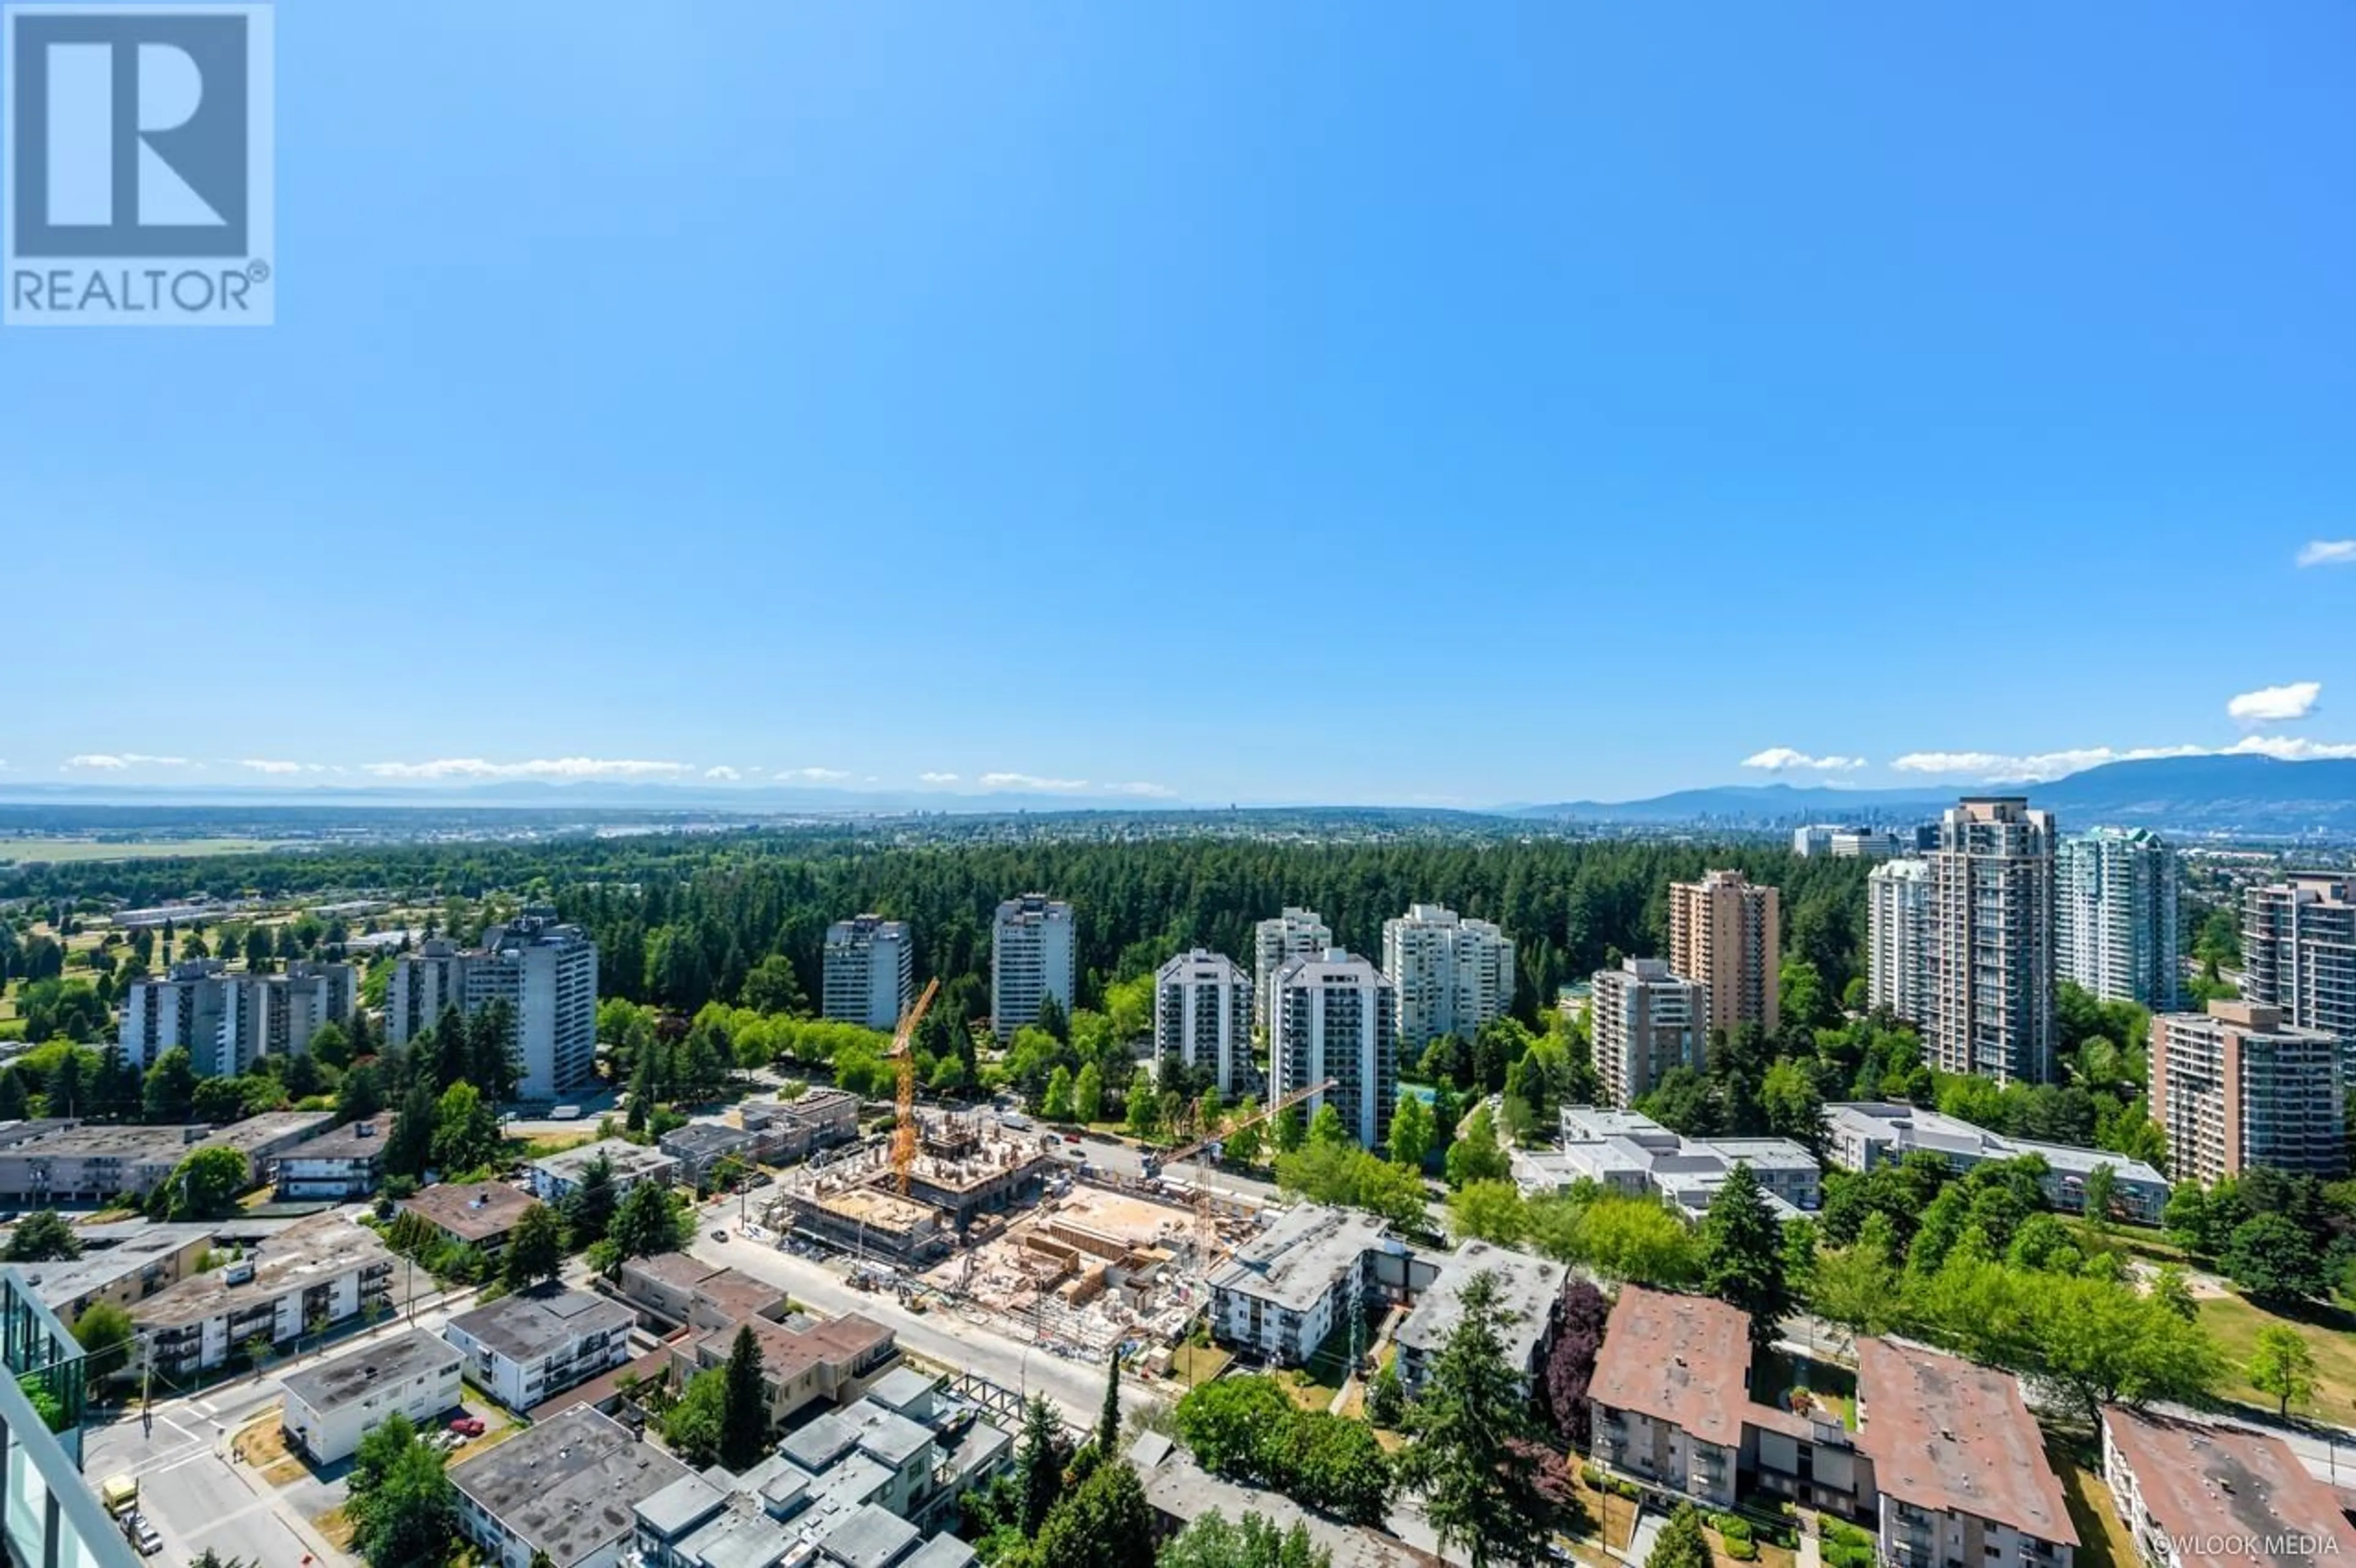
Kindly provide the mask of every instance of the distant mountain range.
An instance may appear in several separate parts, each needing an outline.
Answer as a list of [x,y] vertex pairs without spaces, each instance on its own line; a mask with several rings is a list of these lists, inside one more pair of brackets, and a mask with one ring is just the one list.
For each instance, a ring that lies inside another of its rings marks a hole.
[[[2286,763],[2256,755],[2206,755],[2109,763],[2044,784],[1987,786],[1935,785],[1893,789],[1760,784],[1687,789],[1642,800],[1500,806],[1489,812],[1301,805],[1279,809],[1502,824],[1516,819],[1624,827],[1762,831],[1815,822],[1898,826],[1925,821],[1965,794],[2018,794],[2059,814],[2066,829],[2105,824],[2265,837],[2356,834],[2356,760]],[[114,785],[89,783],[0,784],[0,803],[103,807],[206,806],[613,813],[745,818],[1100,813],[1171,817],[1234,809],[1224,805],[1050,793],[973,793],[689,783],[504,781],[461,785]]]
[[2061,816],[2064,829],[2100,824],[2268,836],[2356,833],[2356,761],[2284,762],[2258,755],[2208,755],[2108,763],[2046,783],[2013,785],[1869,789],[1773,784],[1692,789],[1626,803],[1580,802],[1520,807],[1513,814],[1526,817],[1609,824],[1765,828],[1820,822],[1884,824],[1919,821],[1969,794],[2020,794]]

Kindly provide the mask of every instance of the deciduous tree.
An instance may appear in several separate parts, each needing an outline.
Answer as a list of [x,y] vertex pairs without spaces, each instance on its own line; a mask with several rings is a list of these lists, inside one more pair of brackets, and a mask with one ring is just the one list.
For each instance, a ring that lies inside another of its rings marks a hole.
[[2276,1324],[2259,1328],[2246,1374],[2252,1386],[2278,1399],[2278,1414],[2286,1418],[2292,1405],[2305,1405],[2312,1399],[2317,1384],[2317,1369],[2314,1355],[2303,1337],[2287,1326]]

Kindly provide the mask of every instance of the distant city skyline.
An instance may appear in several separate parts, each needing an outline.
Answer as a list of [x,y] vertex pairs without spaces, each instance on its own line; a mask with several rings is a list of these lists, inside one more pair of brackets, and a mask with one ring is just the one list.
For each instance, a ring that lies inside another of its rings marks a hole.
[[530,779],[1049,796],[1086,804],[1353,803],[1476,807],[1765,780],[1967,788],[2029,784],[2111,758],[2211,752],[2356,758],[2356,649],[2331,635],[2356,603],[2356,209],[2339,196],[2356,12],[2291,0],[2258,28],[2221,9],[2073,7],[2022,20],[1860,6],[1714,15],[1705,29],[1633,9],[1508,6],[1473,17],[1341,6],[861,11],[722,1],[659,12],[597,0],[415,1],[394,28],[366,7],[312,7],[278,41],[276,206],[289,258],[275,326],[252,332],[7,332],[0,353],[0,564],[17,673],[0,709],[0,784],[425,787]]

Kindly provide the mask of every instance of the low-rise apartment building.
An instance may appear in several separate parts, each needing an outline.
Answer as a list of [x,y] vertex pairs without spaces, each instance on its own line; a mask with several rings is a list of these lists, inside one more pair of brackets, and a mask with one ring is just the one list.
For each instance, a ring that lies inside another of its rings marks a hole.
[[1720,1301],[1624,1285],[1615,1302],[1590,1384],[1590,1460],[1612,1475],[1633,1482],[1665,1505],[1685,1498],[1724,1509],[1751,1492],[1863,1521],[1876,1530],[1880,1562],[1906,1568],[1990,1563],[2001,1568],[2069,1568],[2078,1541],[2016,1377],[1918,1347],[1874,1338],[1858,1339],[1853,1427],[1836,1408],[1796,1392],[1766,1398],[1751,1387],[1752,1361],[1745,1314]]
[[276,1165],[293,1151],[335,1125],[334,1113],[289,1111],[261,1114],[221,1127],[204,1137],[199,1147],[232,1148],[248,1161],[247,1186],[260,1186],[274,1180]]
[[752,1317],[775,1321],[785,1317],[787,1302],[784,1290],[733,1268],[712,1266],[681,1252],[628,1260],[622,1264],[618,1283],[619,1296],[645,1315],[651,1324],[666,1333],[683,1326],[707,1330],[721,1328]]
[[449,1320],[443,1336],[464,1355],[466,1376],[513,1411],[527,1412],[550,1397],[628,1360],[628,1339],[635,1314],[624,1304],[570,1289],[542,1289],[506,1296]]
[[79,1230],[85,1250],[78,1258],[26,1263],[15,1265],[27,1285],[61,1321],[70,1328],[90,1307],[102,1300],[128,1309],[190,1275],[210,1247],[216,1227],[202,1223],[152,1224],[137,1221],[123,1227],[83,1227]]
[[17,1123],[0,1149],[0,1205],[22,1209],[100,1206],[121,1197],[144,1200],[211,1131],[203,1126],[156,1126],[82,1124],[69,1119]]
[[389,1120],[364,1118],[310,1139],[280,1156],[275,1163],[275,1195],[286,1200],[344,1200],[372,1196],[382,1183],[384,1135]]
[[863,1400],[798,1430],[776,1452],[734,1476],[717,1467],[680,1480],[636,1505],[632,1552],[645,1568],[971,1568],[973,1549],[949,1534],[926,1534],[953,1525],[957,1497],[986,1486],[1010,1468],[1014,1439],[966,1402],[942,1393],[937,1379],[903,1369],[879,1381]]
[[1297,1365],[1306,1361],[1365,1300],[1372,1285],[1366,1255],[1388,1241],[1388,1224],[1364,1212],[1300,1203],[1280,1214],[1272,1224],[1244,1243],[1212,1278],[1211,1328],[1215,1339],[1276,1365]]
[[1472,1239],[1440,1261],[1439,1269],[1396,1334],[1398,1375],[1410,1396],[1420,1392],[1431,1363],[1462,1315],[1462,1292],[1476,1275],[1486,1273],[1495,1281],[1500,1335],[1506,1358],[1521,1378],[1526,1392],[1533,1390],[1557,1328],[1557,1308],[1569,1271],[1564,1264]]
[[716,1123],[692,1122],[661,1135],[658,1147],[677,1162],[677,1175],[684,1183],[701,1189],[712,1183],[728,1160],[747,1170],[757,1165],[762,1138],[756,1132]]
[[502,1254],[517,1225],[540,1203],[528,1193],[502,1182],[456,1184],[435,1184],[400,1202],[400,1211],[431,1228],[444,1241],[472,1247],[489,1258]]
[[672,1347],[680,1384],[698,1371],[725,1365],[740,1328],[750,1328],[762,1349],[762,1379],[773,1430],[815,1403],[841,1404],[855,1399],[869,1381],[893,1365],[899,1354],[893,1330],[856,1312],[823,1322],[800,1315],[781,1322],[755,1317],[704,1331],[688,1343]]
[[300,1336],[386,1310],[395,1259],[373,1232],[337,1213],[325,1213],[297,1222],[261,1242],[251,1254],[220,1268],[185,1277],[129,1308],[138,1332],[140,1359],[162,1379],[177,1381],[223,1365],[251,1344],[290,1345]]
[[2079,1539],[2067,1511],[2061,1485],[2044,1458],[2042,1436],[2022,1398],[2017,1376],[1918,1347],[1868,1337],[1858,1341],[1858,1448],[1870,1458],[1878,1508],[1878,1551],[1891,1568],[1940,1568],[1956,1563],[1997,1568],[2071,1568]]
[[618,1196],[641,1180],[656,1180],[669,1186],[677,1173],[678,1160],[658,1149],[618,1137],[602,1139],[530,1162],[526,1171],[532,1194],[545,1202],[559,1202],[578,1185],[584,1173],[601,1158],[608,1163],[615,1190]]
[[461,1404],[461,1352],[425,1329],[412,1329],[378,1344],[365,1346],[281,1379],[284,1392],[281,1425],[289,1446],[305,1456],[315,1466],[331,1466],[353,1456],[366,1433],[398,1413],[422,1430],[434,1428],[439,1416]]
[[1589,1388],[1592,1410],[1590,1457],[1599,1467],[1651,1489],[1726,1509],[1736,1500],[1743,1441],[1742,1412],[1748,1401],[1750,1350],[1748,1318],[1739,1309],[1714,1298],[1678,1295],[1626,1285],[1614,1303]]
[[460,1529],[488,1561],[508,1568],[529,1568],[537,1552],[562,1568],[618,1568],[632,1540],[636,1507],[695,1472],[612,1419],[583,1405],[535,1423],[518,1435],[453,1466],[447,1474],[458,1495]]
[[2169,1180],[2151,1165],[2107,1151],[2006,1136],[1935,1111],[1895,1102],[1837,1103],[1826,1106],[1827,1153],[1837,1166],[1854,1170],[1869,1170],[1919,1150],[1938,1153],[1958,1175],[1977,1165],[2036,1155],[2047,1165],[2040,1184],[2048,1203],[2057,1211],[2074,1214],[2083,1211],[2087,1177],[2099,1166],[2110,1166],[2113,1175],[2113,1208],[2118,1218],[2156,1225],[2170,1192]]
[[2115,1511],[2149,1568],[2203,1568],[2227,1561],[2244,1568],[2311,1568],[2319,1563],[2356,1561],[2356,1526],[2350,1525],[2342,1498],[2316,1477],[2281,1439],[2262,1433],[2113,1406],[2103,1412],[2103,1466]]
[[1697,1221],[1738,1164],[1747,1167],[1783,1221],[1816,1211],[1822,1202],[1819,1164],[1803,1145],[1779,1138],[1686,1138],[1637,1112],[1569,1105],[1561,1111],[1559,1145],[1553,1150],[1515,1150],[1511,1157],[1515,1179],[1527,1195],[1557,1191],[1584,1179],[1632,1195],[1655,1193]]
[[830,1087],[810,1089],[791,1101],[747,1101],[738,1108],[740,1125],[760,1136],[757,1157],[765,1163],[781,1165],[798,1162],[821,1150],[857,1139],[861,1097],[842,1089]]

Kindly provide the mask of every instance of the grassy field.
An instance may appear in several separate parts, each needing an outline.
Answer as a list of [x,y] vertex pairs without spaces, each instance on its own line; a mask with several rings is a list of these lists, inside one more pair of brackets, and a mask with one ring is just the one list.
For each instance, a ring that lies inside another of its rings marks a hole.
[[2356,1314],[2332,1307],[2313,1320],[2279,1317],[2237,1295],[2201,1300],[2201,1318],[2219,1341],[2228,1361],[2226,1380],[2219,1392],[2224,1396],[2272,1410],[2276,1400],[2254,1389],[2247,1381],[2246,1369],[2260,1328],[2276,1324],[2289,1326],[2305,1340],[2316,1361],[2318,1388],[2310,1412],[2336,1422],[2345,1422],[2356,1402]]
[[242,838],[200,838],[126,842],[109,842],[80,838],[12,838],[0,841],[0,866],[42,862],[61,863],[123,861],[155,859],[204,858],[267,851],[271,847],[266,841]]
[[2048,1435],[2047,1454],[2063,1491],[2067,1510],[2081,1540],[2074,1560],[2079,1568],[2136,1568],[2140,1559],[2130,1536],[2117,1516],[2110,1492],[2093,1456],[2090,1444],[2083,1451]]
[[1213,1347],[1181,1344],[1173,1352],[1173,1378],[1190,1388],[1215,1379],[1234,1359],[1229,1353]]

